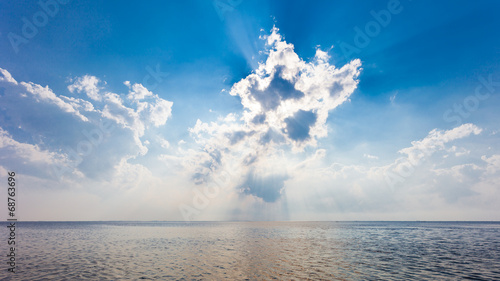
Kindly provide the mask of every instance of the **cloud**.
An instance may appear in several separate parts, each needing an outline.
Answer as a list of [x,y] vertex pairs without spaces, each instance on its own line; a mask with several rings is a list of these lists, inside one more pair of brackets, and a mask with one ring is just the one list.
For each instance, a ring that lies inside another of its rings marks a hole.
[[20,87],[16,87],[20,90],[32,94],[34,99],[39,102],[46,102],[55,105],[65,112],[71,113],[78,117],[83,121],[88,121],[88,118],[81,113],[79,109],[87,110],[92,111],[93,107],[88,105],[84,100],[78,99],[71,99],[65,97],[66,101],[56,95],[48,86],[44,87],[40,85],[30,82],[29,83],[21,82]]
[[298,110],[292,117],[288,117],[284,120],[286,124],[286,128],[285,130],[289,138],[295,141],[302,141],[306,140],[310,137],[309,133],[310,131],[310,127],[317,121],[317,116],[314,112],[310,111]]
[[262,199],[265,202],[275,202],[280,198],[282,191],[284,187],[284,183],[288,176],[284,175],[277,175],[275,174],[267,176],[264,176],[260,174],[256,174],[254,171],[250,171],[247,175],[245,181],[241,184],[239,188],[242,192],[246,194],[250,194]]
[[[157,140],[158,136],[150,132],[150,128],[156,128],[164,125],[171,116],[172,102],[163,99],[149,91],[140,84],[125,83],[130,90],[126,96],[107,91],[97,84],[102,82],[94,76],[86,75],[77,79],[68,88],[71,93],[86,93],[81,97],[70,97],[55,93],[47,86],[42,86],[32,82],[17,82],[6,69],[0,69],[0,86],[3,90],[3,94],[0,98],[2,111],[0,115],[2,124],[1,131],[4,152],[8,151],[24,160],[25,165],[31,167],[29,173],[47,177],[83,179],[110,179],[121,170],[127,168],[128,161],[146,154],[151,140]],[[46,166],[34,165],[43,157],[48,161]],[[166,147],[167,141],[163,140],[162,145]],[[1,165],[6,165],[2,160]],[[22,155],[32,155],[28,157]]]
[[483,155],[481,158],[483,161],[487,163],[486,172],[487,174],[492,175],[497,174],[500,170],[500,155],[493,155],[490,157]]
[[17,85],[18,83],[11,75],[7,70],[0,68],[0,72],[1,76],[0,77],[0,81],[5,82],[11,83],[12,84]]
[[263,37],[267,44],[268,57],[254,72],[235,84],[230,91],[231,95],[240,97],[244,110],[242,120],[247,131],[256,131],[257,137],[269,139],[270,132],[277,133],[281,135],[287,144],[291,145],[297,151],[302,151],[304,147],[308,145],[315,146],[317,138],[325,137],[328,133],[325,125],[329,112],[347,100],[357,86],[357,78],[360,72],[360,60],[354,60],[340,68],[330,64],[328,54],[318,49],[314,58],[309,62],[305,62],[295,53],[293,45],[283,40],[277,28],[273,28],[270,35]]
[[363,157],[370,159],[378,159],[378,157],[373,155],[368,154],[364,154]]
[[444,168],[432,169],[431,173],[435,174],[432,177],[433,181],[432,185],[440,187],[435,191],[447,202],[450,203],[454,203],[464,197],[468,197],[480,194],[472,189],[473,186],[480,181],[479,178],[484,172],[483,168],[475,164],[469,163],[471,164],[462,164]]
[[471,151],[463,148],[458,148],[457,146],[453,146],[448,150],[446,151],[450,152],[455,153],[455,156],[461,156],[465,155],[470,154]]
[[[287,192],[287,204],[295,206],[290,216],[294,219],[367,219],[382,218],[399,220],[413,218],[417,219],[456,218],[477,218],[477,215],[491,217],[491,212],[500,211],[497,204],[500,194],[497,182],[500,178],[500,164],[498,152],[486,157],[480,154],[472,137],[481,133],[482,129],[472,124],[465,124],[449,130],[432,129],[424,138],[411,142],[411,146],[399,150],[403,156],[381,165],[332,163],[326,166],[323,157],[310,157],[288,171],[293,177],[287,181],[284,188]],[[389,185],[385,179],[388,172],[396,172],[404,167],[403,163],[410,164],[413,172],[405,174],[401,181],[394,186]],[[466,157],[456,151],[469,151]],[[308,185],[315,188],[303,188]],[[492,139],[494,144],[499,139]],[[471,211],[477,212],[473,217]],[[454,212],[444,214],[450,210]],[[379,159],[378,163],[384,161]]]
[[[196,158],[200,159],[199,164],[194,167],[193,178],[198,184],[205,183],[222,171],[238,171],[237,180],[233,188],[245,194],[255,196],[267,202],[275,202],[280,198],[285,180],[291,176],[286,172],[287,161],[285,154],[290,150],[297,153],[303,151],[306,146],[317,146],[317,139],[327,136],[326,122],[329,112],[348,100],[358,84],[357,77],[360,71],[360,60],[354,60],[339,69],[330,63],[328,54],[318,49],[314,58],[309,62],[304,61],[295,53],[293,45],[283,40],[277,28],[273,28],[270,34],[262,38],[266,43],[267,59],[252,73],[233,85],[229,95],[240,97],[243,108],[243,113],[233,113],[214,122],[208,123],[198,120],[190,131],[195,140],[203,149]],[[267,165],[267,171],[261,168]],[[277,166],[268,165],[273,163]]]
[[49,167],[62,164],[64,160],[64,156],[57,152],[49,151],[35,144],[22,143],[17,141],[6,131],[0,127],[0,163],[11,170],[18,171],[22,171],[25,173],[42,178],[48,178],[52,174],[52,170]]
[[[21,143],[13,139],[10,134],[0,127],[0,149],[5,152],[8,150],[11,150],[14,157],[19,157],[25,160],[29,160],[33,162],[38,162],[46,164],[53,164],[57,157],[56,153],[46,151],[41,149],[36,145]],[[10,153],[2,153],[3,157],[5,157]]]
[[393,106],[395,104],[395,100],[398,94],[398,91],[397,91],[391,96],[390,97],[390,102]]
[[454,140],[466,137],[472,134],[477,135],[481,133],[482,129],[478,127],[473,124],[467,123],[469,124],[464,124],[453,129],[452,130],[442,131],[435,129],[430,132],[425,138],[419,141],[413,141],[411,147],[405,148],[400,150],[399,153],[406,154],[408,161],[417,166],[426,156],[431,154],[438,150],[443,150],[445,144]]
[[101,81],[99,79],[94,76],[86,75],[85,76],[77,78],[75,82],[75,83],[72,84],[68,86],[68,90],[72,93],[76,92],[79,93],[84,93],[91,99],[96,101],[100,101],[103,99],[102,98],[99,92],[100,88],[96,85]]

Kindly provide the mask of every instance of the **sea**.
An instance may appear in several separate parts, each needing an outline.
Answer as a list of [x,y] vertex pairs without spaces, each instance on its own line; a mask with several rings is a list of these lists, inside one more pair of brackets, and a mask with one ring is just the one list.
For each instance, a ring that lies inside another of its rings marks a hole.
[[1,280],[500,280],[500,222],[16,222],[15,273],[8,271],[9,247],[7,238],[9,234],[4,225],[1,235]]

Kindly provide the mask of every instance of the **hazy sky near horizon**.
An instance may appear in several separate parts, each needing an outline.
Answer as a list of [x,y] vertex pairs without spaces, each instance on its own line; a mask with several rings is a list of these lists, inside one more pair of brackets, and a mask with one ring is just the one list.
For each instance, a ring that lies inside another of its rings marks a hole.
[[[41,0],[0,2],[0,174],[6,189],[8,171],[15,171],[18,184],[18,215],[20,220],[500,220],[500,135],[499,114],[500,70],[499,1],[362,1],[259,1],[237,0],[194,1],[105,2]],[[5,200],[0,201],[0,210],[6,210]]]

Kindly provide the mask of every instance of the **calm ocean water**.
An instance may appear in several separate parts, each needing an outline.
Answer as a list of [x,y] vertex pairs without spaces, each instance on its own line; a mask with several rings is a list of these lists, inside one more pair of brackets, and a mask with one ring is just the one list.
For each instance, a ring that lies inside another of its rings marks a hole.
[[[4,280],[195,280],[381,280],[455,280],[459,279],[480,280],[500,280],[500,223],[439,222],[204,222],[188,223],[166,222],[18,222],[17,233],[17,271],[15,275],[7,271],[7,243],[5,238],[1,247],[3,259],[0,277]],[[4,227],[2,236],[7,235]]]

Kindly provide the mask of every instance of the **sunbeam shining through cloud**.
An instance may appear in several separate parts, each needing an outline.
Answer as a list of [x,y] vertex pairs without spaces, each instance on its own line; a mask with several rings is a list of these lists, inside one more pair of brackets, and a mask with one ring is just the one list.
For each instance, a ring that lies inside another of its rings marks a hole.
[[[174,221],[213,220],[496,220],[500,211],[500,164],[498,112],[499,99],[498,36],[487,36],[499,22],[490,8],[473,5],[446,7],[441,3],[431,10],[419,1],[390,1],[384,5],[368,4],[355,15],[342,14],[355,4],[321,3],[322,9],[292,1],[284,13],[285,3],[236,1],[224,4],[210,3],[196,5],[165,3],[156,8],[139,5],[136,12],[124,7],[116,12],[112,4],[62,3],[42,27],[40,7],[33,5],[24,11],[11,2],[0,5],[14,12],[1,20],[0,97],[0,175],[15,171],[23,185],[21,193],[23,208],[18,212],[27,220],[170,220]],[[429,21],[419,19],[427,12]],[[181,16],[189,12],[191,21]]]
[[446,280],[500,280],[500,51],[500,4],[499,0],[467,1],[392,0],[378,1],[161,0],[127,1],[17,0],[0,2],[0,217],[4,222],[0,235],[0,280]]

